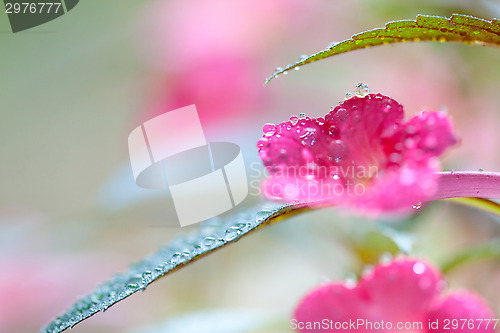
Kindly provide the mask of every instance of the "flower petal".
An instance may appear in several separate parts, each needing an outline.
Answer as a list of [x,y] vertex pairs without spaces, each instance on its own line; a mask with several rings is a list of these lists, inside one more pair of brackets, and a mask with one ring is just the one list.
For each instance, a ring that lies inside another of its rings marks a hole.
[[[339,322],[356,322],[362,320],[374,322],[389,321],[395,325],[399,322],[417,321],[424,322],[429,308],[443,287],[441,274],[430,265],[420,260],[404,258],[393,261],[387,265],[378,265],[371,273],[364,275],[355,288],[351,288],[339,283],[321,286],[309,293],[299,304],[294,314],[294,319],[304,327],[309,323],[320,323],[324,320]],[[299,332],[328,332],[327,330],[315,329],[303,329]]]
[[388,265],[378,265],[373,272],[362,279],[358,286],[360,294],[371,304],[371,317],[380,320],[389,320],[393,322],[400,321],[416,321],[423,320],[428,308],[436,296],[441,292],[444,285],[442,282],[442,277],[438,270],[426,262],[414,259],[405,258],[393,261]]
[[293,318],[299,323],[299,332],[306,332],[310,333],[323,332],[334,332],[334,330],[326,330],[316,323],[321,323],[325,320],[337,322],[344,322],[355,321],[359,318],[366,318],[366,313],[365,305],[367,305],[361,298],[357,289],[353,289],[339,283],[340,284],[330,284],[319,287],[311,292],[301,301],[294,314]]
[[429,199],[437,189],[439,162],[436,157],[443,153],[445,149],[457,142],[449,118],[442,112],[424,112],[404,123],[402,106],[391,98],[378,94],[371,94],[364,97],[353,97],[340,104],[323,118],[292,117],[290,121],[278,125],[268,124],[264,127],[264,136],[258,143],[259,156],[272,177],[263,183],[263,192],[269,199],[282,200],[317,201],[343,205],[372,214],[381,212],[409,210],[412,206]]
[[428,331],[435,332],[456,332],[477,332],[482,333],[491,332],[495,332],[495,323],[497,328],[500,326],[500,323],[493,321],[494,315],[484,300],[469,292],[463,291],[450,294],[443,298],[436,301],[433,307],[428,314],[428,321],[434,324],[437,320],[437,325]]

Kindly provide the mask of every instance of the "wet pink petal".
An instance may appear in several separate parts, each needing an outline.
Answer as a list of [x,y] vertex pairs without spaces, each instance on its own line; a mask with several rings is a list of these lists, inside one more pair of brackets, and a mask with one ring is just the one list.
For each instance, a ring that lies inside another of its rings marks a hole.
[[[343,322],[351,320],[355,321],[359,318],[366,318],[368,304],[362,298],[357,288],[351,289],[342,284],[329,284],[317,288],[309,293],[301,302],[295,311],[294,318],[298,323],[321,322],[326,319],[338,322]],[[321,329],[299,329],[298,332],[322,332],[326,333],[332,331]]]
[[395,321],[415,320],[418,321],[423,320],[423,316],[426,312],[434,298],[441,292],[444,285],[440,272],[428,263],[414,259],[406,259],[396,260],[387,265],[377,265],[373,273],[362,278],[357,287],[361,293],[365,296],[365,300],[370,304],[370,317],[379,320],[381,319]]
[[378,94],[371,94],[364,97],[353,97],[340,104],[323,118],[292,117],[290,121],[277,125],[267,124],[264,128],[264,135],[257,145],[260,157],[271,176],[263,185],[265,195],[272,199],[307,201],[322,200],[332,204],[342,204],[369,212],[396,211],[409,208],[420,201],[424,201],[436,191],[437,181],[440,165],[436,158],[448,147],[457,142],[448,117],[443,112],[424,112],[406,122],[403,121],[404,114],[402,106],[391,98]]
[[[361,325],[352,330],[361,332],[384,331],[371,329],[366,326],[366,322],[376,323],[385,322],[395,326],[399,323],[421,323],[420,327],[412,332],[429,332],[429,321],[459,318],[494,318],[493,312],[476,296],[470,293],[456,293],[440,299],[440,294],[444,285],[441,274],[438,270],[424,261],[407,258],[394,260],[390,263],[377,265],[373,271],[364,275],[355,287],[349,287],[342,283],[334,283],[318,287],[306,295],[301,301],[295,311],[293,318],[300,332],[330,332],[339,331],[331,327],[314,327],[314,323],[331,322],[335,323],[354,322]],[[491,331],[473,330],[471,332],[489,332]]]
[[451,293],[443,298],[436,301],[433,307],[428,314],[428,320],[433,323],[438,322],[436,329],[429,329],[430,332],[464,332],[495,332],[495,325],[498,330],[500,323],[491,319],[495,317],[493,313],[482,299],[476,295],[466,291]]

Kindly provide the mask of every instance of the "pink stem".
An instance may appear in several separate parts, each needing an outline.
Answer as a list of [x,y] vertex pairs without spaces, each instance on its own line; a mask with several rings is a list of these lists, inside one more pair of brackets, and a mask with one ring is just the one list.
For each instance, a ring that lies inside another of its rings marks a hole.
[[431,198],[434,200],[461,197],[476,197],[492,199],[500,199],[500,173],[477,171],[479,172],[458,172],[453,171],[449,172],[438,172],[441,176],[439,180],[438,192]]

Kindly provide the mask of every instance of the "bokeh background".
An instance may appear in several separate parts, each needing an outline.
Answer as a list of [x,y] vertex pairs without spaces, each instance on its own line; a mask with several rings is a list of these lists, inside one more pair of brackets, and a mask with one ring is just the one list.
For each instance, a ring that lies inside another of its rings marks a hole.
[[[461,12],[489,19],[500,16],[500,1],[294,0],[131,0],[111,1],[85,0],[60,18],[30,30],[12,34],[6,14],[0,16],[0,332],[35,332],[99,283],[155,250],[179,233],[196,229],[172,227],[173,207],[168,192],[146,191],[135,187],[128,161],[127,136],[138,124],[158,114],[189,104],[196,104],[208,141],[233,141],[242,147],[252,190],[244,205],[253,205],[259,201],[256,184],[262,174],[255,147],[264,123],[285,121],[292,115],[304,112],[309,116],[322,116],[359,82],[367,83],[372,91],[389,95],[404,105],[409,116],[423,110],[446,108],[453,118],[462,142],[443,157],[443,169],[500,171],[500,63],[499,49],[446,43],[411,43],[361,50],[306,66],[263,86],[264,79],[278,67],[296,61],[300,55],[314,53],[355,33],[384,25],[389,20],[416,18],[417,14],[449,15]],[[299,216],[250,236],[151,285],[148,289],[73,328],[75,332],[287,332],[289,315],[302,295],[321,282],[356,277],[366,264],[375,264],[381,255],[405,250],[439,264],[472,246],[486,243],[500,237],[499,220],[473,209],[439,201],[417,211],[409,219],[372,221],[328,209]],[[486,298],[498,315],[500,311],[499,260],[478,260],[453,269],[447,276],[450,288],[469,288]]]

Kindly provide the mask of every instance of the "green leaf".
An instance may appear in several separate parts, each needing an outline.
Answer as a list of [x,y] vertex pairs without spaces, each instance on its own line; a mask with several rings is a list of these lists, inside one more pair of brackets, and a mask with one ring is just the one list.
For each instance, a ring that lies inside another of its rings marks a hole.
[[351,38],[331,46],[327,49],[319,52],[307,57],[301,57],[300,61],[286,67],[278,70],[270,77],[266,80],[266,84],[279,75],[297,67],[339,54],[374,46],[413,41],[413,42],[422,41],[457,42],[468,44],[472,44],[493,46],[500,46],[500,21],[495,19],[491,21],[486,20],[467,15],[453,14],[451,18],[419,15],[415,20],[404,20],[391,22],[387,23],[385,27],[363,32],[352,36]]
[[214,218],[203,223],[198,231],[191,234],[178,236],[174,241],[160,249],[159,251],[132,265],[128,271],[114,276],[106,282],[100,285],[90,294],[80,299],[64,313],[47,326],[40,332],[52,333],[61,332],[75,325],[97,313],[105,310],[111,306],[138,291],[146,288],[149,284],[166,275],[189,264],[210,253],[232,243],[256,230],[297,214],[311,209],[305,204],[291,204],[270,209],[266,209],[241,212],[235,216],[227,219]]

